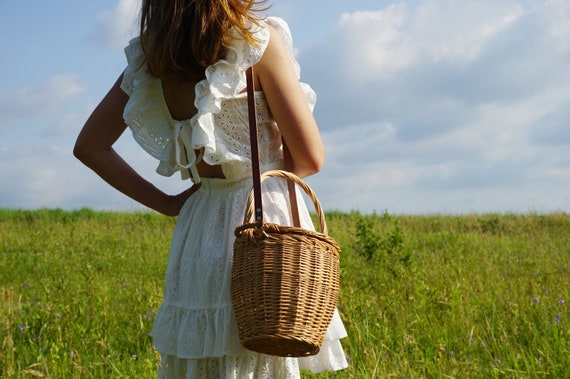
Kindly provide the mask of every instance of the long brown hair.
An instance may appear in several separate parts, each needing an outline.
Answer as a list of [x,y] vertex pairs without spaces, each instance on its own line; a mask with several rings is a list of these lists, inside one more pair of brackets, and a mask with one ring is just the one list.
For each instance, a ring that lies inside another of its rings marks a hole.
[[260,21],[256,13],[268,9],[256,7],[265,4],[268,0],[143,0],[141,9],[140,40],[146,59],[147,67],[152,75],[162,78],[175,78],[179,80],[200,80],[204,78],[204,68],[214,63],[225,56],[225,48],[228,44],[230,36],[228,32],[232,27],[249,43],[253,45],[257,42],[249,29],[250,23],[256,24]]

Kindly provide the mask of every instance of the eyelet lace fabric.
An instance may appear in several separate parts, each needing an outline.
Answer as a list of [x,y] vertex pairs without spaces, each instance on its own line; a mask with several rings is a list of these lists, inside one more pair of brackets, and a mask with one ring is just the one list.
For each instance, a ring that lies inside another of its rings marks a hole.
[[[270,35],[267,27],[251,25],[260,44],[254,47],[236,35],[231,46],[227,46],[227,57],[205,69],[206,78],[196,85],[194,104],[198,111],[196,115],[188,120],[177,121],[172,118],[163,97],[161,80],[149,74],[145,63],[144,54],[138,38],[133,39],[125,49],[128,65],[124,72],[121,87],[129,96],[123,115],[125,121],[131,130],[134,138],[144,150],[159,161],[157,172],[167,177],[180,170],[183,180],[192,177],[195,182],[201,181],[194,166],[202,158],[208,165],[221,165],[226,179],[238,180],[248,176],[250,171],[249,137],[247,113],[247,96],[242,92],[246,87],[245,71],[260,60],[269,41]],[[271,168],[282,159],[280,138],[273,138],[279,134],[278,127],[272,119],[263,92],[256,92],[257,118],[260,137],[260,159],[262,167]],[[299,78],[300,68],[294,56],[291,34],[284,20],[277,18],[267,18],[266,23],[274,27],[285,43]],[[311,109],[316,103],[316,95],[309,85],[301,83]],[[195,151],[203,151],[203,157],[197,157]]]
[[[201,188],[191,196],[181,209],[173,235],[165,281],[164,300],[155,319],[152,334],[154,345],[162,357],[158,378],[222,378],[281,379],[300,378],[300,370],[333,371],[347,367],[347,362],[339,340],[347,336],[339,314],[335,313],[319,355],[305,358],[291,358],[271,357],[251,352],[241,347],[231,303],[230,282],[235,228],[243,223],[247,198],[252,185],[251,176],[249,131],[247,106],[245,70],[260,60],[269,41],[269,30],[262,24],[256,32],[260,45],[253,47],[236,37],[234,45],[230,46],[226,58],[207,68],[205,80],[196,85],[196,106],[198,113],[189,120],[177,121],[172,119],[163,97],[161,81],[148,74],[139,41],[135,38],[125,50],[129,62],[123,77],[122,88],[130,96],[124,112],[124,119],[141,147],[159,161],[157,172],[168,177],[179,170],[183,177],[203,182]],[[279,129],[272,117],[263,92],[255,92],[261,164],[262,171],[283,168],[283,154]],[[286,182],[280,179],[271,179],[264,182],[263,199],[265,221],[286,225],[291,223]],[[277,30],[288,48],[298,76],[300,68],[293,56],[293,45],[287,24],[282,19],[270,18],[265,21]],[[210,165],[221,165],[225,179],[200,178],[193,169],[200,158]],[[310,215],[299,192],[299,210],[302,227],[313,229]],[[309,106],[314,108],[316,96],[308,85],[302,84]],[[195,150],[202,151],[201,157],[196,157]]]
[[[243,223],[247,198],[252,185],[251,177],[234,183],[224,179],[203,179],[202,187],[191,196],[181,210],[172,240],[165,284],[164,301],[157,313],[152,332],[155,347],[162,354],[161,378],[300,378],[300,370],[309,370],[313,372],[334,371],[347,367],[347,361],[339,340],[347,336],[338,312],[334,314],[320,351],[317,355],[304,358],[291,358],[269,357],[251,352],[241,346],[232,306],[230,285],[234,237],[233,230]],[[285,225],[291,224],[286,181],[273,178],[264,182],[263,199],[265,221]],[[298,203],[301,227],[314,230],[309,211],[301,199]],[[302,198],[298,192],[298,200]]]

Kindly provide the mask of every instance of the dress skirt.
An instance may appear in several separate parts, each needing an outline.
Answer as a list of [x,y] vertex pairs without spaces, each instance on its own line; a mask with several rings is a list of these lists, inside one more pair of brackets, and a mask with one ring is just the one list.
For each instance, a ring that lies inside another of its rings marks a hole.
[[[346,337],[346,331],[336,311],[319,354],[305,358],[286,358],[269,356],[248,351],[240,345],[237,327],[231,303],[230,286],[234,236],[234,229],[243,223],[247,197],[252,185],[250,178],[235,182],[222,179],[203,179],[201,188],[191,196],[181,210],[173,235],[165,283],[164,301],[157,313],[152,333],[155,347],[162,356],[158,379],[203,378],[253,378],[300,378],[300,369],[315,372],[340,370],[348,366],[339,339]],[[280,178],[270,178],[263,183],[264,222],[291,225],[286,181]],[[313,229],[313,225],[308,211],[299,193],[299,209],[301,224],[304,228]]]

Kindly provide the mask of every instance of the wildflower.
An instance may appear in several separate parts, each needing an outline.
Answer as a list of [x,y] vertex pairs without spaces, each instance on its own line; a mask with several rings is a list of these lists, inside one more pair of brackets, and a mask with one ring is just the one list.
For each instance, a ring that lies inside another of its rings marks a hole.
[[556,323],[559,324],[561,321],[561,316],[559,315],[558,314],[555,318]]
[[559,304],[562,304],[560,305],[565,304],[565,300],[564,299],[560,299],[559,302]]
[[499,359],[497,359],[495,360],[494,361],[495,364],[500,364],[501,362],[501,360]]
[[56,313],[55,317],[58,319],[62,318],[61,317],[61,314],[60,313]]
[[147,313],[142,315],[143,319],[151,321],[154,319],[154,309],[152,309]]
[[539,301],[539,298],[535,298],[533,299],[534,303],[539,303],[540,299]]
[[28,327],[28,325],[24,324],[20,325],[19,324],[19,328],[22,334],[23,333],[24,333]]

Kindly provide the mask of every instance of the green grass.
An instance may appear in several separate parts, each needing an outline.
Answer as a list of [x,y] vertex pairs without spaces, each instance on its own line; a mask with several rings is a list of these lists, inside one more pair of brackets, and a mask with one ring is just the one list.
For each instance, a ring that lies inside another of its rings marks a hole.
[[[515,214],[406,216],[329,212],[327,216],[329,231],[342,247],[340,312],[349,334],[343,345],[350,360],[350,367],[342,372],[304,376],[315,378],[569,378],[570,372],[570,214]],[[158,361],[149,337],[154,314],[160,303],[170,238],[176,220],[151,213],[106,213],[90,211],[39,210],[35,211],[0,210],[0,378],[154,378]]]

